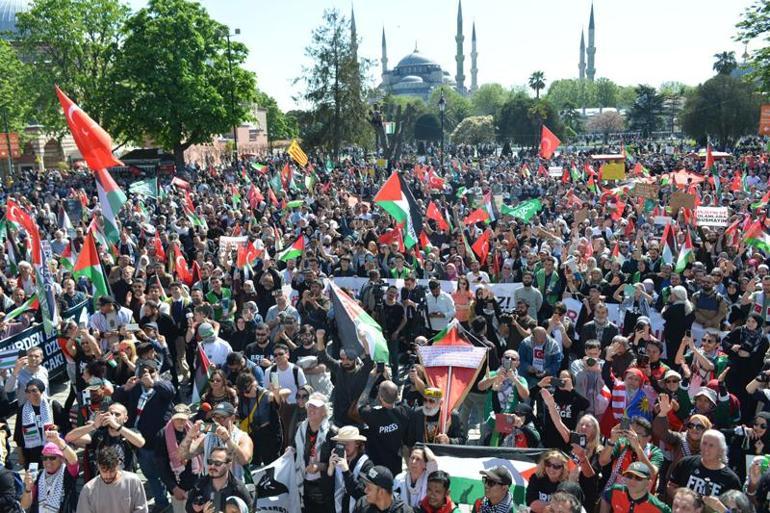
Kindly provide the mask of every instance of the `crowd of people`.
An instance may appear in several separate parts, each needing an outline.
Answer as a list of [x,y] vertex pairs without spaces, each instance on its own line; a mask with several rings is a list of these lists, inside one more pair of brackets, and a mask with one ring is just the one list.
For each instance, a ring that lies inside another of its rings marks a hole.
[[[54,276],[59,313],[84,304],[88,314],[62,320],[56,334],[67,370],[49,377],[43,346],[22,347],[11,367],[0,370],[0,511],[240,513],[256,511],[262,484],[253,482],[252,471],[288,454],[293,457],[303,513],[459,512],[448,469],[443,469],[431,446],[452,445],[540,449],[522,504],[534,513],[655,511],[681,513],[767,512],[770,499],[770,369],[768,331],[770,327],[770,246],[755,243],[765,235],[769,165],[761,148],[738,149],[710,169],[683,144],[637,142],[627,148],[627,179],[603,182],[599,165],[587,152],[567,152],[545,164],[533,154],[476,156],[470,147],[454,147],[441,171],[436,160],[392,162],[387,170],[354,156],[334,165],[314,156],[304,171],[284,154],[225,168],[189,166],[174,177],[161,176],[157,198],[131,193],[119,214],[119,239],[110,242],[91,173],[83,171],[26,176],[0,194],[26,210],[50,244],[54,257],[45,263]],[[6,220],[0,259],[0,333],[5,340],[44,320],[38,308],[15,312],[38,290],[26,230]],[[418,353],[447,327],[456,327],[468,342],[486,351],[482,366],[457,409],[441,413],[445,391],[433,384]],[[345,277],[343,290],[382,327],[389,358],[374,358],[364,340],[345,340],[338,326],[329,283]],[[413,194],[423,229],[416,244],[405,244],[405,229],[372,200],[393,171]],[[521,507],[514,498],[515,477],[506,465],[482,470],[483,495],[468,498],[473,512],[508,512]],[[98,256],[110,293],[94,294],[94,283],[64,263],[80,253],[88,236],[96,236]],[[669,209],[673,191],[690,193],[699,205],[727,207],[728,223],[720,226],[698,224],[693,208]],[[502,213],[537,197],[542,206],[531,218]],[[634,182],[656,183],[657,199],[634,195]],[[125,192],[139,178],[115,172],[114,179]],[[71,220],[65,213],[73,198],[81,203],[82,217]],[[494,290],[504,283],[514,292],[504,303]],[[246,237],[241,247],[221,243],[225,237]],[[66,400],[54,400],[51,391],[64,383]],[[284,254],[301,240],[301,253],[285,259]],[[691,170],[684,182],[670,172]],[[480,208],[488,215],[467,221]],[[562,165],[563,176],[547,170]]]

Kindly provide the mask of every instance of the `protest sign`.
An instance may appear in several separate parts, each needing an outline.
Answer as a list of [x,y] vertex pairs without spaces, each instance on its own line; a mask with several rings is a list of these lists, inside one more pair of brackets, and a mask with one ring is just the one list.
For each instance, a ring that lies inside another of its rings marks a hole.
[[552,177],[561,177],[563,174],[563,167],[561,166],[549,166],[548,171],[549,176]]
[[659,191],[657,184],[638,183],[634,185],[633,193],[635,196],[647,199],[657,200]]
[[625,162],[608,162],[602,166],[602,172],[601,176],[603,180],[624,180],[626,177],[625,166]]
[[235,250],[240,246],[246,244],[248,241],[248,236],[228,237],[230,236],[221,236],[219,243],[219,256],[220,260],[225,260],[231,256],[231,252]]
[[294,462],[295,456],[293,450],[289,450],[270,464],[255,470],[250,473],[256,489],[256,506],[258,511],[268,511],[280,513],[293,513],[301,510],[300,505],[299,487],[297,482]]
[[712,207],[698,206],[696,209],[696,221],[699,226],[710,226],[723,227],[728,225],[729,215],[727,207]]
[[669,205],[673,213],[676,214],[680,208],[684,208],[695,209],[695,198],[693,194],[686,193],[679,191],[673,191],[669,201]]

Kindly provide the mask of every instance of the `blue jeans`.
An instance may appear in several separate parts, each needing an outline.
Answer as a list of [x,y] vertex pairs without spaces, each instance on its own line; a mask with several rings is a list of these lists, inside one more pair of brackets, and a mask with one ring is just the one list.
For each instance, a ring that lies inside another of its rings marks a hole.
[[169,502],[167,496],[167,491],[165,486],[160,479],[155,459],[153,450],[144,448],[140,448],[136,450],[136,454],[139,465],[147,481],[155,501],[156,506],[168,506]]

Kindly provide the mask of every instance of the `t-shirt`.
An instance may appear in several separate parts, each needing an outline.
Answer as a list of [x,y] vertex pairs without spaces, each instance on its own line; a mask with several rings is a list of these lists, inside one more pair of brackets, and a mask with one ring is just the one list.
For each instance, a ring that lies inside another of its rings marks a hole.
[[401,450],[407,430],[409,417],[409,409],[404,406],[396,406],[392,408],[374,407],[366,406],[360,409],[360,417],[368,426],[366,452],[375,465],[384,465],[395,475],[401,472],[402,467],[401,460]]
[[390,305],[385,301],[382,306],[382,326],[384,334],[388,336],[396,330],[404,317],[405,311],[403,305],[396,303]]
[[271,359],[273,354],[274,345],[272,341],[269,341],[265,347],[261,347],[255,342],[247,345],[244,350],[244,356],[257,365],[261,365],[261,362],[264,357]]
[[[265,374],[265,383],[270,386],[272,373],[275,372],[278,376],[279,383],[281,388],[285,388],[290,390],[291,394],[286,398],[286,402],[290,404],[296,404],[296,395],[298,388],[307,384],[306,378],[302,369],[294,364],[289,363],[285,370],[281,370],[275,365],[268,368]],[[296,372],[296,381],[295,379]]]
[[741,484],[737,475],[727,466],[717,470],[707,469],[702,463],[701,456],[690,456],[680,460],[673,469],[671,474],[670,481],[678,486],[688,488],[702,495],[719,495],[726,491],[734,489],[740,489]]
[[634,500],[629,496],[625,485],[614,485],[603,493],[603,500],[610,504],[613,513],[671,513],[670,507],[653,495],[648,493],[646,497],[638,500]]
[[534,501],[550,502],[551,496],[555,492],[560,482],[553,482],[544,474],[541,478],[534,473],[530,478],[527,486],[526,495],[526,503],[529,507]]
[[114,437],[109,434],[108,428],[103,426],[94,431],[91,437],[91,442],[87,447],[94,457],[91,461],[95,461],[95,456],[98,451],[104,447],[115,446],[123,463],[122,468],[128,470],[134,470],[134,447],[120,435]]
[[148,509],[146,497],[142,482],[137,475],[130,472],[120,471],[119,479],[107,485],[98,475],[84,485],[80,494],[76,513],[147,513]]

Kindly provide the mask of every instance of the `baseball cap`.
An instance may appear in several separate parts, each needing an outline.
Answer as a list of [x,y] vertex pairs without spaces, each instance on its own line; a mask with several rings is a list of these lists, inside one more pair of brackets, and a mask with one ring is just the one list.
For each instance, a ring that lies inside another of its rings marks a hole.
[[231,403],[225,401],[217,404],[211,411],[211,416],[223,416],[227,417],[231,416],[235,414],[235,409]]
[[181,403],[174,406],[172,415],[171,420],[181,419],[188,420],[192,415],[190,407],[185,404]]
[[198,335],[203,338],[208,338],[214,336],[215,332],[213,326],[209,323],[204,322],[199,325],[198,330]]
[[502,466],[496,466],[490,469],[486,470],[479,471],[481,475],[489,478],[501,484],[508,486],[512,485],[512,476],[510,472],[506,467]]
[[717,395],[715,391],[707,387],[700,387],[694,397],[694,399],[700,396],[704,396],[708,399],[715,405],[717,405]]
[[664,375],[663,380],[664,381],[668,380],[670,378],[675,378],[681,381],[682,378],[680,373],[672,369],[670,369],[666,371]]
[[648,465],[642,462],[637,461],[630,464],[628,468],[622,474],[632,474],[636,475],[645,479],[650,479],[651,475],[650,469]]
[[393,485],[393,476],[390,470],[386,467],[380,465],[376,465],[367,472],[360,475],[362,479],[388,491],[392,491]]
[[327,403],[326,398],[324,394],[317,392],[313,392],[315,393],[310,394],[307,404],[316,407],[325,407]]

